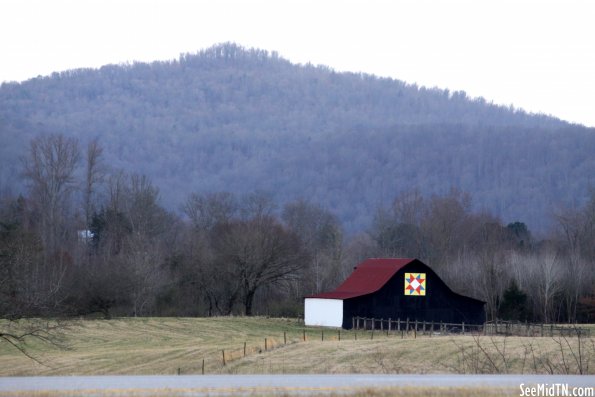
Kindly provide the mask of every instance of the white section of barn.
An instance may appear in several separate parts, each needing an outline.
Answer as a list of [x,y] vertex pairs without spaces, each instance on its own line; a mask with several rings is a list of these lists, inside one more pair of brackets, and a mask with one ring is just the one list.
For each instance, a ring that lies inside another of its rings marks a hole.
[[304,315],[305,325],[310,326],[342,327],[343,317],[343,300],[337,299],[306,298],[305,301]]

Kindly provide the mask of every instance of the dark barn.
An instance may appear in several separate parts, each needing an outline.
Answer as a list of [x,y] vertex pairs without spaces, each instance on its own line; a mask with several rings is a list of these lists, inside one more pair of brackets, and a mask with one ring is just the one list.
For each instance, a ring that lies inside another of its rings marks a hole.
[[485,320],[485,302],[455,293],[444,283],[432,269],[417,259],[368,259],[356,267],[351,275],[334,291],[305,297],[305,325],[341,327],[347,329],[352,328],[352,317],[401,320],[452,323],[483,324]]

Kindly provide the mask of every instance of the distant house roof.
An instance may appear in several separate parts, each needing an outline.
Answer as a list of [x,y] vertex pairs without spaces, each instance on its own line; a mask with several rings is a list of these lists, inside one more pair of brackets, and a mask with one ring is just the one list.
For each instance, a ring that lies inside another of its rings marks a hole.
[[347,299],[369,294],[377,291],[382,287],[402,268],[406,265],[415,260],[410,258],[393,259],[377,258],[373,258],[365,261],[357,266],[352,274],[338,287],[334,291],[308,296],[305,298],[338,299]]

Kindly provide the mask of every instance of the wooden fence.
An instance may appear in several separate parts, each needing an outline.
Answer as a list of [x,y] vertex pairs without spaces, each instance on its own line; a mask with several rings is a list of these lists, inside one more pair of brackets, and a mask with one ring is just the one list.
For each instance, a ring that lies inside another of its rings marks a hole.
[[513,322],[499,320],[493,321],[489,321],[483,324],[451,323],[429,321],[421,321],[408,319],[382,319],[358,317],[352,317],[352,329],[357,330],[379,330],[389,332],[408,332],[412,331],[416,333],[428,334],[437,333],[443,334],[456,333],[483,333],[484,335],[529,336],[551,337],[558,336],[569,336],[590,337],[590,329],[582,328],[570,325],[566,326],[551,324],[544,324]]
[[[264,337],[260,343],[250,343],[246,342],[233,348],[222,349],[199,362],[198,369],[194,367],[191,371],[178,367],[177,371],[178,375],[182,373],[218,373],[221,367],[225,367],[232,362],[249,356],[269,351],[294,343],[313,341],[333,341],[374,339],[378,329],[389,335],[405,338],[415,338],[422,335],[426,336],[456,334],[479,335],[492,335],[542,337],[564,336],[573,337],[590,337],[590,329],[582,328],[571,325],[564,326],[549,324],[539,324],[502,321],[490,321],[483,324],[451,323],[405,319],[382,319],[358,317],[352,317],[352,332],[338,328],[304,328],[299,332],[292,335],[285,331],[275,337]],[[358,334],[357,330],[371,331]]]
[[590,337],[590,329],[578,327],[574,325],[566,325],[531,323],[514,322],[508,321],[496,320],[494,321],[489,321],[485,323],[484,333],[491,335],[524,336],[555,337],[553,336]]
[[411,320],[409,318],[403,319],[397,318],[396,320],[390,319],[381,319],[358,317],[352,317],[352,328],[356,330],[379,330],[389,332],[399,332],[403,331],[408,332],[412,331],[416,333],[420,333],[424,335],[430,333],[456,333],[483,332],[483,324],[451,323]]

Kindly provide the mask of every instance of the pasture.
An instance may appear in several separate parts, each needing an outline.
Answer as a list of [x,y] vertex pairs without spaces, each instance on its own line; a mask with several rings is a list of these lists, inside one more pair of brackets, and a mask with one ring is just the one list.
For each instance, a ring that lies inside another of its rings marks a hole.
[[[72,320],[58,335],[59,346],[45,343],[33,338],[26,339],[26,352],[35,359],[29,358],[4,341],[0,341],[0,376],[59,375],[103,375],[202,374],[219,374],[388,373],[412,373],[423,374],[440,373],[595,374],[595,337],[532,337],[434,334],[420,335],[365,331],[348,331],[305,327],[300,320],[256,317],[215,317],[211,318],[123,318],[108,320]],[[0,322],[1,329],[15,331],[27,323]],[[589,326],[593,336],[595,327]]]

